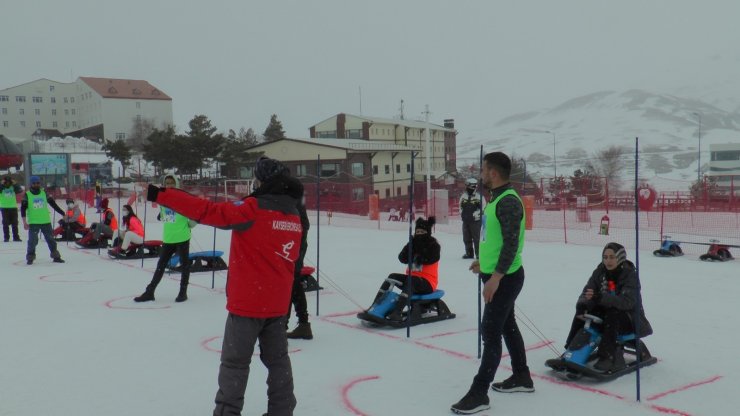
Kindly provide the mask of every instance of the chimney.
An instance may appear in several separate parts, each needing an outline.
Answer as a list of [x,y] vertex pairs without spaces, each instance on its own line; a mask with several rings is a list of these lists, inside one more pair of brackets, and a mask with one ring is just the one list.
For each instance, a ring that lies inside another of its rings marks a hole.
[[444,122],[444,127],[447,128],[454,129],[454,119],[445,119]]

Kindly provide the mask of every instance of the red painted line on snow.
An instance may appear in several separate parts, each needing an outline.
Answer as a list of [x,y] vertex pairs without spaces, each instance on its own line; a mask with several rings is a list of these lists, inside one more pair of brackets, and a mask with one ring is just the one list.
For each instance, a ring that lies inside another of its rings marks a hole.
[[136,295],[129,295],[131,296],[120,297],[109,300],[103,303],[104,306],[111,309],[117,309],[140,310],[149,310],[162,309],[166,309],[171,307],[170,305],[154,306],[145,306],[147,307],[141,306],[116,306],[112,303],[125,299],[130,299],[131,302],[133,302],[133,298]]
[[719,374],[708,379],[703,380],[687,384],[683,386],[668,390],[664,392],[656,394],[645,399],[648,401],[656,400],[671,394],[687,390],[694,387],[700,386],[706,384],[712,383],[722,378]]
[[341,312],[332,314],[324,315],[322,317],[329,318],[341,317],[355,315],[359,312],[357,311],[351,311],[347,312]]
[[75,275],[73,274],[79,275],[83,273],[78,271],[79,272],[61,273],[57,273],[39,276],[38,279],[45,282],[52,283],[88,283],[101,281],[101,279],[82,280],[60,279],[53,280],[49,278],[56,276],[60,276]]
[[367,416],[369,415],[361,411],[354,406],[348,396],[349,390],[353,388],[356,384],[367,381],[380,379],[380,376],[366,376],[353,380],[349,383],[341,387],[341,391],[342,401],[345,407],[349,410],[355,415],[360,416]]
[[471,332],[477,332],[478,328],[471,328],[469,329],[461,330],[457,331],[453,331],[437,334],[432,335],[424,337],[418,338],[419,340],[436,338],[446,336],[454,335]]
[[[631,400],[621,395],[609,391],[571,382],[564,381],[557,378],[539,374],[531,373],[532,377],[571,389],[578,390],[606,397],[617,399],[631,404]],[[346,312],[337,314],[320,317],[321,320],[337,325],[352,329],[357,330],[403,342],[404,338],[377,331],[377,329],[371,329],[349,324],[331,319],[329,317],[338,317],[349,316],[357,312]],[[471,355],[448,349],[443,348],[417,340],[411,340],[412,343],[421,347],[431,350],[439,351],[451,356],[468,360],[477,360],[476,356]],[[651,405],[644,405],[646,408],[659,413],[683,416],[693,416],[689,413],[676,409],[660,406],[649,404]],[[525,348],[528,351],[542,348],[552,344],[552,341],[543,341]],[[357,415],[366,415],[351,407],[349,408]],[[511,371],[510,367],[502,365],[499,367]],[[676,390],[682,390],[694,386],[690,385]],[[700,383],[705,385],[707,381]],[[502,358],[509,355],[505,354]]]
[[[538,343],[531,346],[525,348],[525,351],[530,351],[539,349],[550,345],[554,343],[551,339],[546,341],[542,341]],[[502,359],[510,356],[508,352],[503,354],[502,355]]]

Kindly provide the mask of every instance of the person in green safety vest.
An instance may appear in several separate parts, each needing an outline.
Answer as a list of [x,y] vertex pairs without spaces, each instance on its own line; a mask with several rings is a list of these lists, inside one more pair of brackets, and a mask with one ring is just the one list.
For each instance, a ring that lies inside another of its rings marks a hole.
[[18,230],[18,209],[16,195],[23,192],[22,187],[15,182],[10,175],[4,177],[0,189],[0,209],[2,212],[2,222],[4,242],[10,242],[10,232],[12,228],[13,241],[17,242],[21,241]]
[[[154,293],[163,276],[166,266],[174,254],[178,255],[182,266],[181,271],[180,289],[175,301],[182,302],[187,301],[187,288],[189,280],[190,270],[189,250],[191,234],[191,230],[197,223],[168,208],[160,206],[160,212],[157,219],[164,222],[163,243],[153,278],[143,294],[134,298],[135,302],[155,301]],[[165,188],[179,188],[179,179],[173,175],[166,175],[163,183]]]
[[[534,388],[527,363],[523,339],[516,322],[514,311],[515,302],[524,284],[524,273],[521,254],[524,246],[525,226],[525,214],[522,201],[510,183],[511,159],[503,152],[492,152],[484,156],[481,175],[481,184],[490,190],[491,198],[483,212],[480,247],[480,259],[472,262],[470,270],[477,274],[484,284],[483,295],[485,306],[480,328],[484,346],[479,369],[468,392],[460,401],[452,405],[451,410],[462,415],[476,413],[490,408],[487,392],[490,386],[493,390],[501,392],[533,392]],[[502,355],[502,336],[505,341],[511,360],[513,375],[502,382],[492,383]]]
[[47,197],[46,193],[41,186],[41,179],[37,176],[31,176],[30,181],[30,188],[25,194],[21,204],[21,214],[23,221],[24,229],[29,231],[26,256],[27,264],[31,265],[34,261],[36,257],[35,252],[38,241],[38,232],[42,233],[47,243],[52,258],[55,263],[65,263],[57,249],[57,244],[53,237],[53,233],[50,214],[48,208],[50,206],[61,215],[65,215],[65,213],[57,204],[51,196]]

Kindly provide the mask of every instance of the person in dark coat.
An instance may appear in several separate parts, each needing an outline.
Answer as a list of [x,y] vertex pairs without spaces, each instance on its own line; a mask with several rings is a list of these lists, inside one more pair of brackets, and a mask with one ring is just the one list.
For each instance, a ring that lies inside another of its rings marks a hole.
[[[597,351],[599,359],[593,368],[602,371],[616,371],[624,367],[624,360],[618,356],[617,335],[633,333],[638,326],[640,331],[637,335],[641,338],[652,334],[653,330],[645,315],[642,305],[640,287],[634,264],[626,259],[626,252],[623,246],[614,242],[609,242],[602,251],[602,261],[596,268],[589,279],[577,301],[575,317],[566,341],[566,350],[584,324],[584,320],[578,319],[579,315],[586,313],[597,316],[603,319],[600,329],[603,334]],[[640,302],[639,325],[635,326],[634,317],[635,304]]]
[[[308,231],[310,227],[310,222],[306,210],[304,198],[304,186],[299,180],[293,177],[286,177],[286,184],[287,194],[298,201],[297,206],[302,227],[301,244],[298,258],[295,264],[294,279],[291,296],[291,301],[298,319],[298,325],[294,330],[287,333],[287,338],[292,339],[302,339],[309,340],[313,338],[312,330],[308,317],[308,308],[303,280],[301,274],[308,245],[307,240]],[[290,321],[290,308],[288,308],[287,321]]]

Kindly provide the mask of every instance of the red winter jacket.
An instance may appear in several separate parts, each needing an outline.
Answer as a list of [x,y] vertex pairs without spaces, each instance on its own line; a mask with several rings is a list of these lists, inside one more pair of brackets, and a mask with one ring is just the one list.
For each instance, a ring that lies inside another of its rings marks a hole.
[[295,263],[299,254],[302,229],[296,205],[298,201],[285,194],[264,194],[257,197],[251,196],[235,202],[215,203],[196,197],[177,188],[158,192],[156,202],[202,224],[232,230],[228,276],[226,290],[228,311],[236,315],[255,318],[268,318],[286,315],[289,310]]

